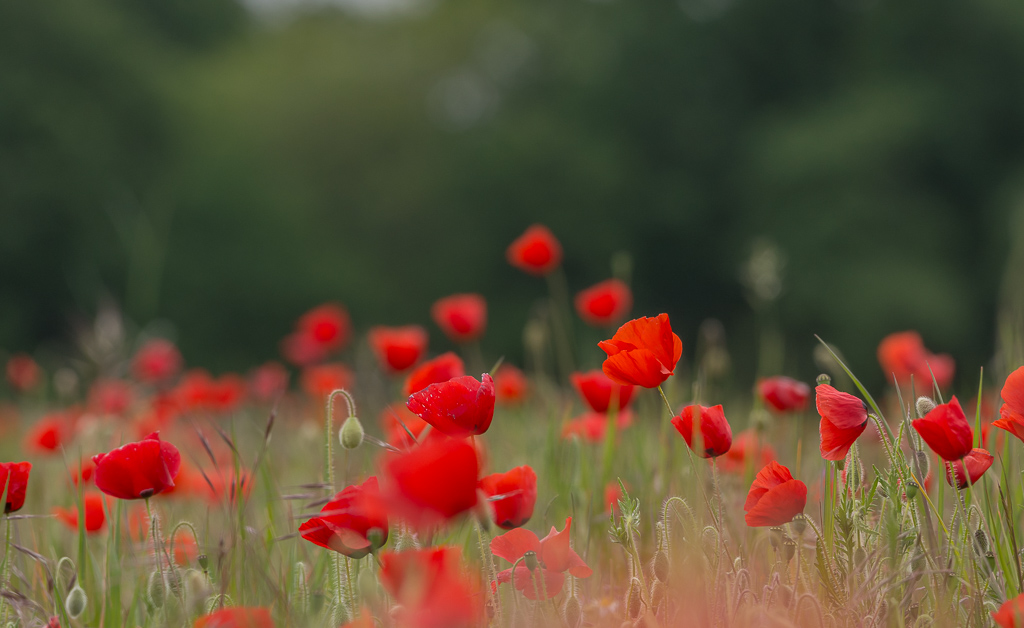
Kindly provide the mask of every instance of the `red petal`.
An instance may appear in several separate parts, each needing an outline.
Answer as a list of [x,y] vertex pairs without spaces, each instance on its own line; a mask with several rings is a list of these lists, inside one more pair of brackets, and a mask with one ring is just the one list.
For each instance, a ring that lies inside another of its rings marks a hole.
[[820,431],[820,451],[823,458],[830,461],[836,461],[844,459],[852,445],[865,430],[867,426],[866,422],[848,429],[842,429],[823,417],[820,421],[819,427]]
[[1001,391],[1001,396],[1004,401],[1014,413],[1024,415],[1024,366],[1021,366],[1012,372],[1007,378]]
[[520,558],[524,556],[526,552],[531,551],[539,554],[541,550],[541,544],[537,535],[530,531],[522,528],[516,528],[492,539],[490,546],[492,554],[513,563]]
[[783,483],[767,491],[747,513],[745,519],[747,525],[753,527],[776,526],[792,521],[793,517],[802,512],[806,504],[807,488],[803,482],[794,479]]
[[862,400],[852,395],[838,391],[830,385],[823,384],[816,387],[816,407],[821,417],[826,418],[839,429],[846,430],[864,425],[868,419],[866,408]]

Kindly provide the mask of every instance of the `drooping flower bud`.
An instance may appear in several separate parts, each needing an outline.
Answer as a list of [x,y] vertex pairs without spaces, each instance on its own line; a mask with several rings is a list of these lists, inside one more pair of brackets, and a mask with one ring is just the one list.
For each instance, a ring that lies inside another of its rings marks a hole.
[[916,401],[916,408],[919,417],[923,417],[933,410],[937,407],[936,403],[930,398],[926,396],[921,396]]
[[987,535],[983,529],[979,528],[974,532],[974,549],[979,556],[984,556],[989,550],[989,540]]
[[626,600],[627,617],[631,620],[636,620],[640,615],[642,608],[642,589],[641,584],[638,578],[634,577],[631,581]]
[[167,586],[163,574],[158,570],[151,573],[149,577],[146,590],[147,600],[152,608],[157,609],[162,607],[166,601],[167,593]]
[[669,567],[670,569],[668,554],[664,550],[660,550],[655,553],[652,566],[654,574],[658,581],[667,583],[669,575]]
[[575,595],[571,595],[566,601],[563,607],[563,615],[566,625],[570,628],[576,628],[580,625],[582,618],[582,607]]
[[364,431],[359,419],[355,416],[349,416],[345,421],[342,426],[339,433],[339,439],[342,446],[346,449],[352,450],[358,448],[362,443],[364,436]]
[[88,600],[87,596],[84,590],[76,584],[69,593],[66,599],[65,606],[71,619],[77,619],[84,611],[87,606]]

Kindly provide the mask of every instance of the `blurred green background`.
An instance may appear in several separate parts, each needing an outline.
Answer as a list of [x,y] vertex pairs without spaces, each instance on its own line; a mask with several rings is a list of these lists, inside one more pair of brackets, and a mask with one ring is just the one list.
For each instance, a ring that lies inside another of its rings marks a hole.
[[[887,332],[917,328],[932,351],[952,353],[966,382],[993,356],[999,310],[1022,298],[1024,142],[1024,5],[997,1],[945,2],[688,0],[643,2],[573,0],[496,3],[363,0],[360,6],[237,4],[229,0],[98,0],[86,4],[57,1],[0,3],[0,347],[7,351],[69,346],[77,322],[92,318],[102,303],[114,303],[138,326],[169,324],[189,364],[238,370],[272,357],[298,314],[323,301],[340,300],[350,309],[358,332],[376,323],[428,325],[434,352],[450,346],[428,319],[431,301],[452,292],[479,291],[489,299],[491,320],[484,351],[522,363],[522,325],[547,288],[507,265],[503,249],[532,222],[544,222],[561,238],[572,292],[608,277],[615,254],[629,252],[637,315],[668,311],[689,352],[705,318],[723,321],[737,374],[753,376],[760,325],[776,320],[787,345],[785,369],[813,378],[813,332],[837,343],[868,381],[881,384],[874,348]],[[740,276],[753,250],[771,242],[785,258],[779,299],[756,314]]]

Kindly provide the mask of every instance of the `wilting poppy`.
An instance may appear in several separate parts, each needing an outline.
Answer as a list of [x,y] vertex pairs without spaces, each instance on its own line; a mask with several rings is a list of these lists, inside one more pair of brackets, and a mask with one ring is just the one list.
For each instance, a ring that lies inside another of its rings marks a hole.
[[394,373],[403,372],[416,364],[426,352],[428,341],[427,331],[417,325],[411,325],[400,327],[374,326],[368,333],[368,342],[383,370]]
[[[592,443],[599,443],[604,441],[610,419],[608,414],[594,412],[588,412],[569,421],[563,426],[561,434],[564,439],[575,435],[583,440]],[[625,409],[617,413],[615,424],[617,430],[622,430],[632,425],[633,415],[629,409]]]
[[953,396],[950,402],[938,405],[923,417],[912,422],[913,427],[917,430],[923,440],[943,459],[949,461],[958,460],[969,454],[973,447],[973,430],[968,422],[957,398]]
[[820,451],[823,459],[833,461],[843,460],[850,448],[866,428],[868,420],[867,409],[863,401],[852,395],[841,392],[827,384],[821,384],[816,387],[816,406],[821,418],[819,426],[820,432]]
[[132,362],[133,373],[137,380],[147,383],[160,383],[170,379],[179,372],[183,364],[183,360],[181,354],[175,345],[166,339],[154,338],[146,342],[136,353]]
[[8,514],[20,510],[24,505],[29,477],[32,466],[31,462],[6,462],[0,464],[0,490],[5,490],[5,505],[4,512]]
[[133,499],[148,498],[173,486],[181,463],[180,453],[174,445],[160,440],[158,433],[154,432],[141,441],[126,444],[105,454],[98,454],[92,457],[95,464],[94,481],[97,487],[106,494],[122,499]]
[[[513,581],[515,587],[529,600],[547,599],[555,596],[562,590],[566,572],[578,578],[586,578],[592,574],[592,570],[570,546],[570,530],[572,520],[570,516],[561,532],[552,527],[548,535],[543,540],[529,530],[517,528],[491,540],[490,548],[493,554],[514,564],[519,561],[515,569],[514,582],[512,568],[499,572],[497,580],[499,584]],[[532,551],[537,563],[531,564],[533,558],[528,557],[524,560],[518,561]]]
[[38,384],[40,380],[40,368],[34,359],[27,354],[21,353],[13,356],[9,359],[6,365],[6,375],[8,383],[16,390],[22,392],[35,388]]
[[559,242],[548,228],[543,225],[536,224],[531,226],[518,238],[511,243],[506,251],[506,258],[511,265],[527,273],[538,276],[546,275],[559,266],[562,260],[562,248]]
[[477,450],[466,440],[434,440],[430,439],[404,453],[390,455],[383,464],[382,493],[385,504],[397,515],[423,529],[453,519],[477,506],[479,462]]
[[323,400],[334,391],[340,389],[351,389],[354,381],[354,374],[348,366],[340,363],[330,363],[306,367],[301,374],[301,386],[308,395],[319,401]]
[[1024,593],[1023,593],[1003,603],[998,610],[990,613],[994,622],[1002,628],[1024,628]]
[[[688,446],[701,457],[708,458],[714,458],[723,455],[730,449],[732,442],[732,430],[724,414],[723,407],[719,405],[708,407],[695,404],[684,407],[678,416],[674,417],[671,421],[676,430],[683,436]],[[695,442],[695,420],[699,427],[700,432],[699,441]]]
[[947,484],[953,487],[953,479],[950,473],[950,465],[956,475],[956,488],[963,489],[974,485],[993,464],[994,458],[987,450],[979,448],[973,448],[963,459],[954,461],[949,464],[943,464]]
[[537,477],[532,467],[524,465],[503,473],[492,474],[481,479],[479,483],[480,489],[490,498],[489,503],[495,524],[499,527],[506,529],[518,528],[526,523],[532,516],[537,496]]
[[810,396],[810,387],[804,383],[785,376],[775,376],[761,380],[757,386],[758,395],[769,409],[779,413],[795,412],[805,409]]
[[375,504],[380,500],[377,478],[372,476],[360,485],[350,485],[335,495],[321,510],[319,515],[311,518],[299,527],[299,534],[305,539],[317,545],[357,559],[381,547],[388,539],[388,520],[382,509]]
[[41,417],[30,429],[25,438],[25,443],[28,449],[38,453],[51,454],[60,452],[61,448],[71,436],[71,422],[70,418],[61,413],[53,413]]
[[994,421],[992,425],[1007,431],[1024,441],[1024,365],[1013,371],[1007,378],[1001,391],[1001,396],[1004,402],[1000,409],[1000,419]]
[[894,377],[901,384],[908,383],[912,376],[920,390],[926,390],[932,380],[932,373],[940,387],[947,387],[952,380],[955,370],[955,361],[948,355],[934,355],[927,350],[920,335],[914,331],[892,333],[882,340],[877,350],[878,360],[887,379]]
[[443,546],[439,547],[399,552],[386,552],[381,554],[380,580],[385,589],[397,602],[394,618],[398,625],[414,628],[467,628],[485,625],[483,610],[483,599],[475,578],[462,567],[461,552],[457,547]]
[[[105,522],[104,500],[101,494],[90,492],[84,495],[85,520],[84,524],[86,532],[94,533],[103,529]],[[79,523],[79,511],[77,505],[69,508],[54,507],[52,511],[60,521],[73,530],[77,530]]]
[[751,527],[762,527],[779,526],[789,522],[805,508],[807,496],[807,487],[802,481],[794,479],[789,469],[773,460],[758,473],[751,487],[744,506],[746,524]]
[[578,293],[575,299],[575,307],[580,317],[588,324],[594,327],[603,328],[608,327],[620,322],[632,310],[633,301],[631,289],[619,279],[610,279],[599,283]]
[[777,458],[773,448],[752,428],[748,428],[737,435],[734,439],[732,445],[727,453],[718,460],[721,469],[726,472],[743,473],[749,464],[754,468],[761,468]]
[[617,409],[621,410],[628,406],[634,394],[635,387],[631,385],[621,385],[613,381],[599,369],[594,371],[571,373],[570,381],[581,397],[595,412],[606,414],[614,396],[616,402]]
[[485,330],[487,319],[487,308],[485,298],[479,294],[472,293],[468,294],[457,294],[440,299],[434,303],[431,309],[431,317],[448,338],[457,343],[469,342],[478,339]]
[[248,380],[248,387],[249,393],[254,400],[261,403],[272,403],[282,396],[287,390],[290,376],[286,368],[280,363],[273,361],[268,361],[250,372]]
[[132,403],[133,395],[131,386],[125,381],[113,379],[100,379],[95,382],[90,389],[89,396],[89,408],[98,414],[119,415],[125,412]]
[[655,317],[644,317],[632,320],[621,326],[610,340],[600,342],[599,347],[608,355],[603,364],[603,372],[615,382],[624,385],[636,385],[647,388],[654,388],[658,386],[674,373],[674,369],[682,354],[682,343],[678,336],[672,332],[668,315],[663,313]]
[[494,382],[489,374],[483,373],[480,381],[470,376],[459,377],[442,383],[432,384],[426,388],[410,395],[407,404],[408,409],[441,432],[449,436],[457,438],[482,434],[487,431],[493,418],[495,399]]
[[502,364],[495,372],[494,378],[496,402],[503,405],[514,405],[520,403],[527,397],[529,389],[529,383],[524,373],[518,368],[510,364]]
[[403,387],[403,395],[408,396],[425,388],[431,384],[443,382],[465,375],[463,360],[453,352],[447,352],[443,354],[425,362],[415,369],[407,378]]
[[274,623],[269,610],[262,607],[228,607],[200,617],[193,623],[193,628],[274,628]]

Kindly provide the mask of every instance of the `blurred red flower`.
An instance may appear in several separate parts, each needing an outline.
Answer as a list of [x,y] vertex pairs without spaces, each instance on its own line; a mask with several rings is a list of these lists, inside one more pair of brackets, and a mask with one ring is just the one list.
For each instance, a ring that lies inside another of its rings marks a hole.
[[623,495],[622,489],[618,481],[610,481],[605,485],[604,492],[604,496],[605,512],[610,513],[618,513],[619,509],[618,502],[622,499]]
[[1024,441],[1024,365],[1013,371],[1007,378],[1001,391],[1001,396],[1004,402],[1000,409],[1000,419],[993,421],[992,425],[1007,431]]
[[586,372],[578,372],[570,374],[570,381],[581,397],[590,407],[594,412],[603,413],[607,412],[614,396],[616,400],[617,409],[621,410],[628,406],[634,394],[635,387],[631,385],[621,385],[614,382],[599,369]]
[[237,410],[244,402],[248,386],[246,380],[238,374],[232,373],[226,373],[211,381],[206,392],[206,406],[212,412],[218,414],[229,414]]
[[[86,532],[93,533],[103,530],[105,522],[104,502],[101,493],[89,492],[84,495],[85,520],[84,524]],[[53,507],[52,511],[60,521],[73,530],[77,530],[79,523],[79,511],[77,505],[70,508]]]
[[282,341],[282,353],[289,362],[301,367],[322,361],[332,354],[343,349],[348,342],[351,334],[351,324],[348,312],[341,304],[329,303],[314,308],[298,319],[295,331]]
[[449,436],[456,438],[482,434],[487,431],[493,418],[495,399],[494,382],[489,374],[483,373],[480,382],[470,376],[454,378],[446,382],[433,384],[422,390],[412,394],[407,401],[407,408],[441,432]]
[[719,465],[723,471],[739,473],[744,472],[748,464],[756,468],[763,467],[776,459],[776,454],[773,448],[760,437],[754,428],[748,428],[737,435],[734,439],[732,445],[727,453],[719,459]]
[[6,491],[4,513],[8,514],[20,510],[24,505],[29,477],[32,466],[30,462],[5,462],[0,464],[0,491]]
[[956,476],[956,488],[961,490],[974,485],[993,464],[994,458],[987,450],[979,448],[973,448],[963,459],[954,461],[949,465],[943,464],[947,484],[953,487],[953,478],[950,473],[951,465]]
[[532,467],[524,465],[503,473],[496,473],[482,478],[479,483],[480,488],[490,499],[488,500],[494,521],[497,526],[506,529],[517,528],[525,524],[532,516],[537,496],[537,477]]
[[177,347],[167,339],[153,338],[142,345],[135,355],[132,364],[133,374],[137,380],[147,383],[161,383],[173,378],[181,369],[183,365],[183,359]]
[[804,383],[785,376],[776,376],[763,379],[757,385],[758,394],[768,408],[779,413],[784,413],[800,411],[806,408],[810,395],[810,387]]
[[410,628],[467,628],[485,625],[482,596],[475,579],[462,568],[460,549],[449,546],[399,552],[388,552],[381,554],[380,580],[385,589],[398,603],[395,613],[396,625],[406,626]]
[[399,327],[392,327],[376,326],[370,329],[368,336],[368,342],[383,370],[393,373],[403,372],[416,364],[426,352],[428,341],[427,331],[417,324]]
[[383,466],[382,496],[385,506],[397,515],[417,527],[429,528],[455,518],[477,506],[479,462],[477,450],[465,440],[436,440],[430,439],[406,452],[387,456]]
[[894,377],[900,385],[910,382],[912,375],[919,390],[927,390],[932,381],[932,373],[940,387],[944,388],[951,383],[955,370],[955,361],[947,354],[936,355],[929,352],[925,347],[921,336],[914,331],[892,333],[882,340],[877,349],[878,360],[887,379]]
[[829,384],[821,384],[816,387],[816,406],[821,418],[819,426],[820,432],[820,451],[823,459],[833,461],[843,460],[853,444],[866,428],[868,419],[867,409],[863,401],[852,395],[838,391]]
[[[578,578],[588,578],[593,572],[570,546],[570,530],[572,520],[570,516],[561,532],[553,527],[543,540],[531,531],[519,527],[492,539],[490,546],[493,554],[514,564],[530,552],[535,556],[536,565],[530,565],[530,557],[515,566],[514,585],[529,600],[538,600],[538,592],[546,599],[552,598],[562,590],[566,572]],[[497,579],[499,584],[513,581],[513,571],[511,567],[499,573]]]
[[518,368],[513,365],[505,363],[498,368],[494,375],[496,402],[503,405],[516,405],[525,400],[529,392],[529,383],[524,373]]
[[773,460],[758,473],[751,487],[744,505],[746,524],[751,527],[762,527],[779,526],[789,522],[805,508],[807,496],[807,487],[802,481],[794,479],[788,468]]
[[663,313],[655,317],[643,317],[627,322],[617,330],[612,339],[600,342],[599,347],[608,355],[603,364],[603,371],[614,382],[624,385],[636,385],[647,388],[654,388],[658,386],[674,373],[674,369],[682,354],[682,343],[678,336],[672,332],[668,315]]
[[510,244],[506,251],[506,258],[511,265],[527,273],[538,276],[546,275],[559,266],[562,260],[562,248],[559,242],[546,226],[536,224],[531,226],[519,237]]
[[44,415],[31,427],[25,438],[26,448],[36,453],[49,454],[59,453],[72,434],[72,425],[70,417],[58,412]]
[[33,389],[39,384],[41,377],[41,370],[33,358],[27,354],[23,353],[19,353],[12,356],[8,361],[6,365],[6,375],[8,383],[17,391],[24,392]]
[[320,365],[308,366],[301,372],[301,386],[306,393],[318,401],[322,401],[335,390],[344,388],[350,390],[354,382],[354,375],[347,365],[339,363],[329,363]]
[[275,361],[269,361],[250,371],[248,385],[249,393],[254,400],[261,403],[273,403],[287,391],[290,376],[286,368],[281,364]]
[[953,396],[950,402],[938,405],[923,417],[912,422],[913,427],[917,430],[923,440],[943,459],[949,461],[959,460],[971,452],[973,445],[973,430],[967,420],[957,398]]
[[447,352],[439,356],[425,362],[415,369],[407,378],[403,387],[403,395],[408,396],[425,388],[431,384],[443,382],[465,375],[463,360],[453,352]]
[[[723,407],[719,405],[708,407],[695,404],[684,407],[678,416],[674,417],[671,421],[676,430],[681,434],[690,448],[701,457],[708,458],[715,458],[728,452],[732,444],[732,430],[724,414]],[[695,430],[694,421],[699,425],[700,432],[699,449],[694,448],[698,443],[694,442]]]
[[994,622],[1002,628],[1024,628],[1024,593],[1008,600],[1002,604],[998,610],[990,613]]
[[171,444],[160,440],[158,433],[154,432],[142,440],[126,444],[105,454],[98,454],[92,457],[95,464],[94,481],[97,487],[106,494],[122,499],[133,499],[148,498],[174,486],[174,478],[177,474],[181,463],[180,452]]
[[89,407],[93,412],[106,415],[121,415],[129,408],[133,399],[132,389],[127,381],[112,379],[100,379],[93,383],[89,393]]
[[417,441],[409,437],[406,427],[417,440],[425,428],[429,425],[402,404],[395,403],[387,406],[381,411],[380,420],[388,443],[399,448],[407,448],[413,446]]
[[362,485],[350,485],[335,495],[321,510],[319,515],[311,518],[298,528],[302,538],[324,548],[358,559],[380,548],[388,539],[388,519],[378,504],[380,499],[377,478],[371,475]]
[[470,342],[479,338],[485,330],[487,319],[487,308],[485,298],[478,294],[457,294],[440,299],[434,303],[431,309],[432,318],[449,339],[458,343]]
[[578,293],[575,299],[575,307],[580,317],[588,324],[594,327],[603,328],[608,327],[620,322],[632,310],[633,301],[631,289],[619,279],[610,279],[599,283]]
[[198,618],[193,625],[193,628],[274,628],[274,623],[269,610],[261,607],[227,607]]
[[[588,412],[568,422],[563,426],[561,434],[562,438],[577,436],[583,440],[592,443],[600,443],[604,440],[609,422],[609,415],[596,412]],[[615,424],[617,430],[622,430],[632,425],[633,415],[630,410],[625,409],[617,414]]]

